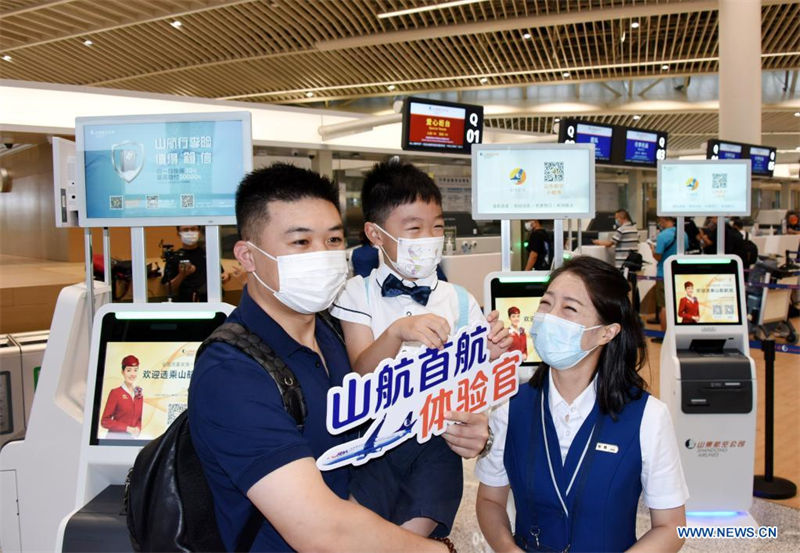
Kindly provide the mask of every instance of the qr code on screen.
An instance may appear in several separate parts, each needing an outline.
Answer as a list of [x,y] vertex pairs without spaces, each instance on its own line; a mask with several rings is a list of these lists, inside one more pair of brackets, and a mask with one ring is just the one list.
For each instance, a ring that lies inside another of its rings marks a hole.
[[187,408],[187,403],[169,403],[167,410],[167,427]]
[[712,173],[712,189],[721,188],[727,188],[727,173]]
[[181,194],[181,208],[194,208],[194,194]]
[[564,162],[544,162],[544,182],[560,182],[564,180]]
[[109,196],[109,208],[113,210],[119,210],[123,209],[123,197],[120,195]]
[[150,195],[146,196],[146,208],[149,209],[157,209],[158,207],[159,199],[158,195]]

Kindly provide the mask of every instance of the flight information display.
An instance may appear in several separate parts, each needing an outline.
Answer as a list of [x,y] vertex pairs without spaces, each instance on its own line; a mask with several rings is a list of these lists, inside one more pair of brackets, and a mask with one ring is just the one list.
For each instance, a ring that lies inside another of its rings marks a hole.
[[235,192],[243,176],[252,169],[252,154],[250,114],[245,112],[221,114],[185,114],[170,116],[128,116],[116,118],[77,118],[76,123],[77,153],[84,163],[78,163],[79,219],[81,226],[145,226],[185,224],[235,224]]
[[522,145],[475,145],[472,158],[472,202],[473,218],[477,220],[574,217],[594,218],[595,185],[594,148],[591,144],[528,144]]
[[754,175],[772,176],[774,171],[776,154],[776,149],[765,147],[750,146],[749,151],[749,157],[751,161],[751,170]]
[[672,160],[659,162],[657,187],[658,207],[657,212],[659,216],[735,215],[744,216],[750,214],[750,197],[751,183],[749,162],[745,160]]
[[608,161],[611,159],[612,149],[613,127],[605,125],[564,121],[565,137],[561,142],[568,144],[574,143],[591,144],[595,145],[595,159],[598,161]]
[[708,141],[706,155],[707,159],[749,159],[751,162],[751,171],[753,175],[772,177],[775,168],[777,149],[772,147],[755,145],[717,140],[716,138]]
[[559,142],[567,144],[578,143],[592,143],[595,147],[595,159],[597,163],[612,165],[628,165],[642,167],[655,167],[658,160],[666,159],[667,141],[667,133],[656,130],[630,128],[621,126],[570,119],[564,119],[559,124]]
[[428,100],[414,97],[405,99],[403,110],[402,149],[411,150],[469,154],[473,144],[481,144],[483,129],[483,106]]
[[643,131],[631,129],[626,129],[625,134],[625,153],[624,162],[631,164],[639,164],[651,166],[655,165],[658,161],[666,158],[666,135],[660,133]]

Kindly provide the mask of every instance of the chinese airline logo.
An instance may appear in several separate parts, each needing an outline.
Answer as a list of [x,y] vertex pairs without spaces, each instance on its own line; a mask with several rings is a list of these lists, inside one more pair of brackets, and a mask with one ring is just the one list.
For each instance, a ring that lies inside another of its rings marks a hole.
[[696,178],[692,177],[691,177],[686,181],[685,186],[691,191],[696,191],[699,186],[699,182]]
[[511,171],[509,176],[510,180],[516,186],[521,186],[526,180],[527,176],[525,171],[521,168],[516,168]]

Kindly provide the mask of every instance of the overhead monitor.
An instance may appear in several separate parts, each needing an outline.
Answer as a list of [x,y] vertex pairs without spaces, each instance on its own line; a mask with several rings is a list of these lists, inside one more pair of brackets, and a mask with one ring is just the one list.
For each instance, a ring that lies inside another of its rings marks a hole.
[[243,176],[252,170],[251,116],[249,112],[228,112],[104,117],[84,117],[76,119],[78,220],[83,227],[191,225],[214,225],[235,224],[235,192]]
[[658,201],[657,212],[658,216],[699,216],[703,215],[746,216],[750,214],[751,181],[749,160],[669,160],[659,161],[657,175],[657,195]]
[[761,176],[772,177],[775,167],[777,151],[776,148],[766,146],[741,143],[712,139],[708,141],[706,155],[707,159],[750,159],[751,163],[751,173],[755,176]]
[[593,218],[595,213],[595,161],[593,144],[492,144],[474,146],[472,158],[472,206],[473,218],[477,220],[536,218],[540,219]]
[[596,123],[583,122],[575,120],[566,120],[561,123],[559,142],[567,144],[593,144],[595,147],[595,159],[599,162],[610,162],[612,158],[613,126]]
[[741,159],[745,158],[744,151],[745,146],[743,144],[719,141],[721,140],[712,139],[708,141],[706,155],[707,159]]
[[749,146],[749,157],[751,161],[751,170],[753,175],[765,176],[772,177],[774,171],[777,151],[775,148],[760,146]]
[[433,100],[411,97],[405,99],[403,106],[402,131],[402,149],[443,153],[470,154],[472,145],[481,143],[483,134],[483,106]]
[[679,326],[742,325],[742,314],[740,310],[740,296],[742,292],[739,288],[738,269],[736,261],[728,258],[712,257],[704,260],[699,258],[689,260],[678,258],[672,260],[672,300],[674,307],[675,324]]
[[202,341],[224,322],[227,314],[210,310],[204,311],[159,314],[145,312],[143,317],[125,312],[111,312],[102,317],[92,410],[92,422],[89,445],[121,445],[140,446],[161,435],[171,423],[187,407],[188,389],[194,366],[195,354]]
[[666,159],[667,138],[667,133],[659,131],[654,131],[626,128],[624,129],[625,143],[623,163],[630,165],[635,165],[655,167],[658,160],[662,160]]
[[539,304],[549,282],[549,275],[540,273],[529,272],[525,274],[494,274],[487,277],[488,281],[490,302],[491,309],[498,311],[500,319],[509,330],[513,340],[510,350],[520,350],[523,354],[523,366],[534,366],[539,364],[542,360],[535,350],[530,333],[534,314],[538,310]]

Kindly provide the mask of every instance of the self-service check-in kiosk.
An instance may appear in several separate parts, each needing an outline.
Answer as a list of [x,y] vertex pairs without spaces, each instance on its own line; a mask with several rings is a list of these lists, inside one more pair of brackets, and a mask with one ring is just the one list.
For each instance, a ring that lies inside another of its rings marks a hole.
[[701,517],[725,514],[746,516],[752,503],[756,417],[756,382],[754,361],[750,358],[741,261],[735,256],[678,256],[667,258],[664,272],[667,321],[667,329],[661,351],[660,380],[660,397],[667,405],[672,416],[690,496],[686,506],[687,514]]
[[[125,477],[142,446],[162,434],[171,423],[186,407],[195,354],[201,342],[223,322],[233,307],[222,303],[166,303],[162,304],[109,304],[98,310],[93,328],[77,477],[76,508],[61,521],[56,544],[56,551],[129,551],[130,543],[124,517],[121,513]],[[139,406],[140,419],[127,421],[125,409],[117,405],[124,402]],[[123,383],[124,365],[138,364],[134,383]],[[134,426],[139,423],[138,430],[130,432],[123,427]]]

